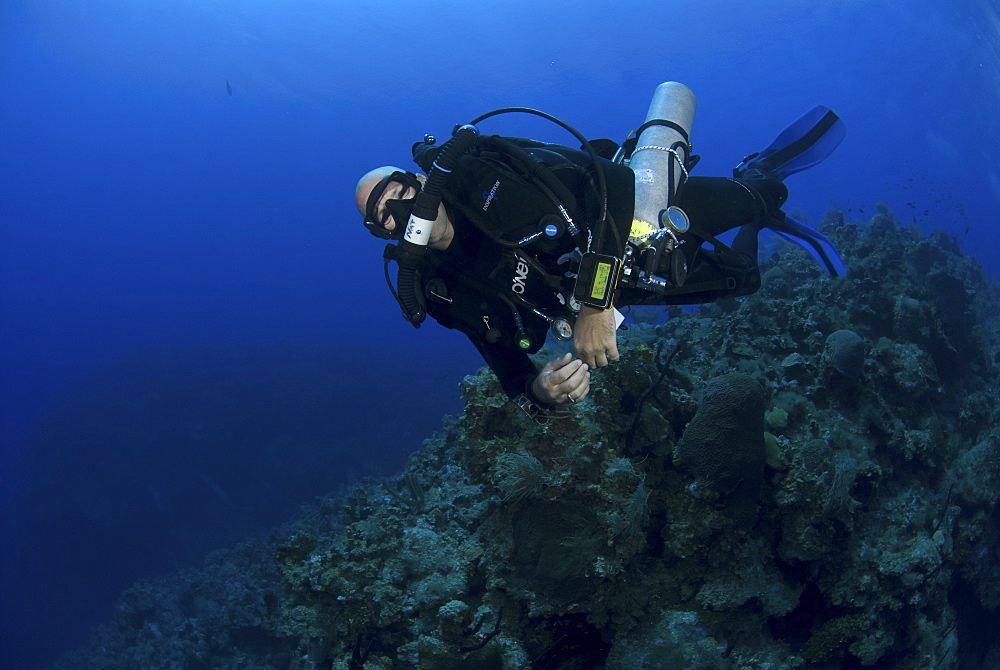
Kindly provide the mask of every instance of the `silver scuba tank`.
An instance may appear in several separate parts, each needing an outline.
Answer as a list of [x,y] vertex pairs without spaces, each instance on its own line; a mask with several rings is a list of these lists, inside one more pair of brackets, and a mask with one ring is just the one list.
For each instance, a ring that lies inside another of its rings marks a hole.
[[[686,230],[687,216],[673,202],[680,184],[686,177],[686,167],[691,151],[689,140],[696,107],[696,97],[690,89],[678,82],[663,82],[656,88],[636,147],[633,151],[629,164],[635,175],[635,208],[629,239],[635,245],[646,243],[662,228],[667,227],[679,232]],[[648,125],[650,121],[662,121],[668,123]]]

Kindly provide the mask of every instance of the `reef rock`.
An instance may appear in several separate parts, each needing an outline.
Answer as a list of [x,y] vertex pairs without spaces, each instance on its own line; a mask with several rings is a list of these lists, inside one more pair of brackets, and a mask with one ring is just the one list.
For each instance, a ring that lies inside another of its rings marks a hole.
[[830,334],[826,341],[826,355],[829,365],[847,380],[856,381],[860,378],[864,367],[865,353],[864,342],[861,337],[851,330],[841,329]]
[[[116,670],[136,668],[457,669],[690,667],[719,669],[824,670],[867,667],[913,670],[1000,667],[996,622],[1000,616],[1000,429],[1000,296],[951,237],[899,226],[884,205],[870,222],[848,223],[836,212],[821,226],[849,265],[847,277],[827,278],[801,249],[788,245],[762,262],[763,286],[756,294],[689,313],[675,308],[666,323],[637,323],[618,336],[621,360],[594,376],[591,394],[568,416],[537,426],[506,401],[493,375],[483,370],[462,382],[466,408],[414,453],[397,483],[368,480],[309,505],[268,538],[215,554],[202,568],[138,584],[124,593],[113,622],[96,630],[90,647],[67,656],[59,667]],[[765,429],[772,456],[765,471]]]
[[765,401],[762,387],[755,379],[745,374],[733,373],[712,379],[706,384],[698,411],[686,428],[676,450],[677,461],[694,473],[696,480],[689,490],[698,497],[731,506],[735,516],[745,522],[752,521],[765,463],[764,418]]

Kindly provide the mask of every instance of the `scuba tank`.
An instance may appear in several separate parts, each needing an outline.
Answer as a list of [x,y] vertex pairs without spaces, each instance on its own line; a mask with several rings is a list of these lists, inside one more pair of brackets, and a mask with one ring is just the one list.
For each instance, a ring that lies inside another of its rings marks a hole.
[[673,206],[680,185],[687,175],[687,165],[691,157],[690,132],[694,118],[696,99],[692,91],[681,83],[666,82],[659,85],[656,89],[643,125],[637,132],[637,145],[632,151],[629,165],[635,174],[635,208],[630,240],[634,243],[645,242],[644,236],[657,231],[665,225],[673,225],[663,212]]
[[663,82],[656,88],[644,123],[637,131],[628,163],[635,175],[635,206],[623,271],[625,283],[650,291],[661,292],[683,285],[687,277],[687,263],[684,253],[677,251],[682,242],[678,235],[689,231],[690,222],[685,212],[675,204],[679,189],[698,160],[692,153],[690,134],[696,106],[696,98],[691,90],[679,82]]
[[578,302],[602,309],[610,307],[616,287],[624,285],[660,293],[683,284],[687,276],[687,262],[683,252],[673,253],[683,242],[676,234],[687,232],[690,226],[689,218],[675,203],[679,189],[696,162],[689,139],[696,106],[696,98],[690,89],[678,82],[664,82],[656,88],[644,124],[626,142],[615,159],[624,163],[626,154],[635,179],[635,203],[628,243],[621,256],[593,253],[584,254],[574,295]]

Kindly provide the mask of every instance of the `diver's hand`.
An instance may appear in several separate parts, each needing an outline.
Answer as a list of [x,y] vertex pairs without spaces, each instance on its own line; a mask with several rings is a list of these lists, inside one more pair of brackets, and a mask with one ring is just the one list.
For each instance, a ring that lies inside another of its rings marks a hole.
[[573,359],[572,354],[568,353],[560,357],[547,362],[533,382],[531,389],[532,393],[537,400],[547,404],[559,404],[580,402],[588,395],[590,388],[590,374],[589,367],[579,359]]
[[601,368],[607,366],[609,362],[619,360],[616,338],[616,328],[614,310],[610,309],[600,310],[584,305],[581,309],[574,328],[573,337],[574,348],[577,356],[591,368]]

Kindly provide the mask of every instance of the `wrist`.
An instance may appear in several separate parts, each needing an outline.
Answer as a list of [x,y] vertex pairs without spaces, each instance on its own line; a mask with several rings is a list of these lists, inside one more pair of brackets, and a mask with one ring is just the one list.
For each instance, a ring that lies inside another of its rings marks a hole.
[[532,379],[525,383],[525,393],[531,400],[537,404],[547,406],[551,406],[553,403],[545,399],[547,395],[542,393],[540,387],[536,386],[541,375],[537,375]]
[[581,305],[579,316],[585,318],[593,316],[606,316],[614,313],[613,305],[611,305],[607,308],[602,309],[587,305]]

